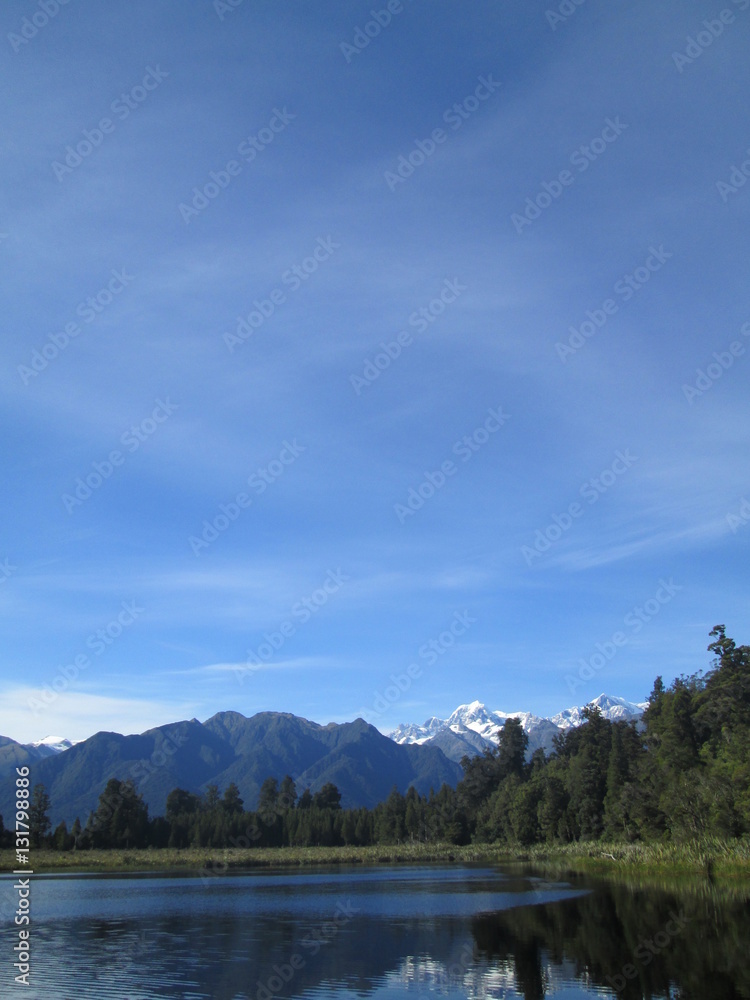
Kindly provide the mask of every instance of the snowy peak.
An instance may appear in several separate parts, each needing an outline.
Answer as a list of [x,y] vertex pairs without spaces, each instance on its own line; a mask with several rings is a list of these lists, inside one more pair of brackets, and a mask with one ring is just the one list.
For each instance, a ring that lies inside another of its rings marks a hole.
[[486,721],[489,714],[483,703],[476,701],[471,702],[471,703],[459,706],[448,719],[467,725],[471,722],[476,721]]
[[[603,717],[613,721],[627,721],[640,718],[648,703],[631,703],[622,698],[602,694],[588,704],[592,707],[599,708]],[[565,710],[552,717],[551,721],[562,730],[580,725],[584,721],[583,714],[583,707],[574,707]]]
[[592,706],[600,708],[602,715],[611,720],[616,721],[622,718],[640,717],[648,706],[648,702],[636,703],[632,703],[622,698],[602,694],[590,703]]
[[56,736],[48,736],[40,740],[27,745],[28,749],[32,750],[39,757],[45,757],[55,755],[73,747],[77,741],[72,741],[62,737]]
[[494,736],[505,722],[491,712],[480,702],[475,701],[470,704],[459,706],[442,725],[452,729],[456,727],[462,727],[480,734],[486,738]]
[[445,726],[444,721],[433,717],[425,721],[424,725],[412,724],[401,724],[394,730],[387,735],[397,743],[421,743],[436,736]]
[[[459,706],[445,721],[432,716],[421,726],[414,724],[401,724],[388,735],[397,743],[434,743],[455,760],[459,760],[464,753],[477,754],[485,747],[497,747],[497,735],[509,718],[517,718],[529,738],[528,757],[539,747],[549,753],[554,747],[554,738],[568,729],[584,724],[583,706],[568,708],[550,718],[541,718],[529,712],[490,711],[479,700]],[[632,703],[622,698],[601,694],[588,705],[598,708],[604,717],[612,721],[627,721],[639,719],[648,703]]]

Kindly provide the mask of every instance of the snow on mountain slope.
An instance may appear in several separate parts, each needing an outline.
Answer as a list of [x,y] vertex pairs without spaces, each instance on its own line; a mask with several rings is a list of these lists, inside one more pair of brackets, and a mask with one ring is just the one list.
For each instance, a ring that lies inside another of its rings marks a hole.
[[[554,748],[553,739],[567,729],[584,723],[583,706],[569,708],[550,718],[541,718],[529,712],[508,712],[488,710],[479,700],[458,707],[445,721],[432,716],[421,726],[417,724],[402,724],[388,734],[396,743],[435,743],[454,761],[465,755],[479,754],[484,746],[497,747],[497,736],[508,718],[517,718],[529,738],[528,757],[539,747],[549,753]],[[614,721],[639,719],[648,703],[631,703],[622,698],[602,694],[588,704],[600,709],[604,718]]]
[[74,746],[77,741],[71,741],[65,738],[57,736],[48,736],[43,739],[27,745],[27,748],[33,752],[39,757],[45,757],[60,753]]
[[[622,698],[609,696],[602,694],[588,704],[600,709],[604,717],[614,721],[622,720],[627,721],[634,718],[639,718],[647,706],[648,702],[638,703],[631,703]],[[552,717],[551,721],[561,729],[565,729],[580,725],[583,720],[583,707],[574,707],[565,710]]]

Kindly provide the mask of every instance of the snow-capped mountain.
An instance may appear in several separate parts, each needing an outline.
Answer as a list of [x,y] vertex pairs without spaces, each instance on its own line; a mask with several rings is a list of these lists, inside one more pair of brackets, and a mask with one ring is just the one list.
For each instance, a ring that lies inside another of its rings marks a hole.
[[[639,718],[647,706],[648,702],[638,703],[631,703],[622,698],[602,694],[588,704],[600,709],[604,717],[614,721],[628,721],[634,718]],[[552,717],[551,721],[562,730],[580,725],[583,721],[582,708],[575,707],[565,710]]]
[[41,740],[25,746],[38,757],[41,758],[54,755],[62,752],[74,746],[77,741],[72,741],[62,737],[56,736],[48,736]]
[[[539,747],[549,753],[553,748],[553,738],[570,728],[583,723],[583,707],[571,707],[550,718],[542,718],[528,712],[505,712],[498,710],[489,710],[479,700],[460,706],[444,721],[433,716],[421,726],[416,724],[402,724],[388,734],[396,743],[429,743],[439,747],[451,760],[460,761],[462,757],[479,755],[486,747],[496,747],[498,734],[509,717],[517,718],[529,738],[528,757]],[[639,719],[648,703],[631,703],[622,698],[602,694],[588,704],[601,710],[602,716],[613,721]]]

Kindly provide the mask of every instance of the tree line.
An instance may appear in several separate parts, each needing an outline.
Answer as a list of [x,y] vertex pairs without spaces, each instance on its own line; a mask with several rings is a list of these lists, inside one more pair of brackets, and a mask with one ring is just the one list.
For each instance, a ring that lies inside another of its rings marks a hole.
[[552,753],[537,750],[527,762],[528,738],[517,719],[508,719],[498,736],[498,744],[476,757],[462,759],[463,777],[455,789],[447,785],[422,796],[412,787],[403,795],[395,786],[386,800],[373,808],[341,809],[341,792],[330,782],[314,794],[307,788],[299,794],[292,777],[265,779],[256,810],[246,811],[236,783],[221,791],[210,784],[202,796],[176,787],[167,797],[165,815],[149,818],[148,809],[132,780],[111,779],[84,826],[78,818],[69,830],[64,822],[51,832],[48,816],[49,798],[42,784],[34,787],[30,807],[31,844],[65,850],[94,848],[303,846],[395,844],[405,842],[496,842],[519,845],[605,839],[625,841],[693,838],[711,834],[730,838],[750,833],[750,646],[737,646],[720,624],[710,632],[715,659],[709,672],[677,677],[668,688],[658,676],[640,722],[607,721],[596,708],[584,708],[585,723],[556,737]]

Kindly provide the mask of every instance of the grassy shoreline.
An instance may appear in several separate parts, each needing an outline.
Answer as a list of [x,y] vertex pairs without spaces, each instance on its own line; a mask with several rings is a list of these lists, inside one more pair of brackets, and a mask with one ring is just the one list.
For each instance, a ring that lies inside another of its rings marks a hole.
[[[581,843],[562,845],[540,845],[514,849],[504,845],[403,844],[362,847],[302,847],[213,849],[207,848],[67,851],[41,850],[32,851],[30,866],[35,873],[59,871],[108,872],[175,870],[222,874],[231,869],[254,868],[307,867],[324,865],[487,862],[561,868],[567,871],[612,876],[621,874],[698,875],[750,878],[750,839],[727,841],[711,840],[678,844],[647,844]],[[17,868],[14,851],[4,849],[0,854],[0,872],[7,873]]]

